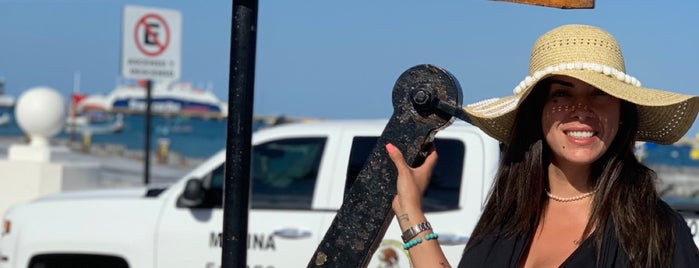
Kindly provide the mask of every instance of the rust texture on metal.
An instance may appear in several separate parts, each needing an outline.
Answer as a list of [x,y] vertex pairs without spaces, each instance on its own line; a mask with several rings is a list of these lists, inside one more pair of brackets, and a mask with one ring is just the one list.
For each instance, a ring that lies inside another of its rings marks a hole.
[[494,1],[511,2],[516,3],[541,6],[558,8],[565,9],[594,9],[594,0],[491,0]]
[[390,204],[396,193],[395,179],[398,173],[385,150],[385,144],[392,143],[402,151],[407,163],[415,167],[424,161],[424,153],[438,131],[450,125],[454,120],[452,115],[436,108],[439,102],[455,107],[462,107],[462,95],[459,83],[452,75],[442,68],[432,65],[417,65],[405,71],[396,81],[392,94],[394,111],[354,184],[346,195],[343,203],[309,263],[307,267],[366,267],[381,241],[394,215]]

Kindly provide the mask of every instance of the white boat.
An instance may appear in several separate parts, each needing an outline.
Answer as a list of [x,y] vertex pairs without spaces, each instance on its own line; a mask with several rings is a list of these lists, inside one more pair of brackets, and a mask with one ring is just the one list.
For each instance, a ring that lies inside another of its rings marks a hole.
[[[210,117],[226,117],[228,114],[227,102],[222,101],[210,90],[206,90],[192,86],[191,83],[177,82],[170,83],[155,83],[151,90],[151,111],[153,114],[170,115],[180,115]],[[86,95],[77,102],[77,111],[81,111],[93,109],[116,113],[143,113],[146,109],[146,89],[142,85],[136,84],[131,85],[124,85],[118,86],[107,95]]]
[[124,127],[123,116],[122,114],[117,114],[114,120],[101,122],[91,122],[87,116],[83,115],[72,117],[68,117],[65,124],[64,131],[67,133],[85,134],[88,133],[91,135],[107,134],[116,133],[122,131]]
[[13,108],[15,104],[15,98],[11,96],[7,95],[5,95],[5,91],[4,87],[5,83],[4,84],[4,79],[1,75],[0,78],[0,108]]
[[0,95],[0,107],[5,108],[10,108],[14,107],[15,101],[14,97],[6,95]]
[[0,126],[8,125],[12,120],[12,117],[9,112],[2,112],[4,113],[0,114]]

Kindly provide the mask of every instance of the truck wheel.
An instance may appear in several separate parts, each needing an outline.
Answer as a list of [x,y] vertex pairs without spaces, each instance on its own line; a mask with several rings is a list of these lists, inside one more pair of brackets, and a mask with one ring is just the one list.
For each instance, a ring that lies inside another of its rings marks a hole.
[[122,258],[114,256],[79,254],[52,254],[50,255],[40,255],[33,257],[29,264],[29,268],[90,268],[94,267],[107,268],[129,268],[128,263]]

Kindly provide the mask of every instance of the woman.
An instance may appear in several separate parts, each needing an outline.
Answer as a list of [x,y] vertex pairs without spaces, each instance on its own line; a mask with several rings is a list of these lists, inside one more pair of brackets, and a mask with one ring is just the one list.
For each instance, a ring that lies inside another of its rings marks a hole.
[[[634,143],[639,140],[665,144],[674,143],[688,131],[699,112],[699,97],[643,88],[638,80],[626,73],[621,50],[613,37],[602,29],[584,25],[564,25],[542,35],[533,46],[530,62],[529,75],[515,88],[513,96],[487,100],[464,107],[474,124],[504,144],[500,166],[480,219],[466,247],[459,267],[699,267],[699,255],[688,228],[681,216],[660,199],[655,188],[655,173],[637,161],[633,153]],[[386,148],[398,171],[397,194],[392,204],[414,267],[449,267],[438,243],[438,236],[433,231],[420,207],[420,199],[426,187],[437,156],[433,149],[423,165],[416,168],[409,167],[395,146],[388,144]]]

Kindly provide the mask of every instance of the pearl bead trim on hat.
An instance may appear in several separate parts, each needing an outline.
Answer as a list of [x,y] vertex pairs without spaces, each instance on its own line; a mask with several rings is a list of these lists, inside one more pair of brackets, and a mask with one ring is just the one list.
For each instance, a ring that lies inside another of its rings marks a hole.
[[605,75],[616,78],[621,81],[634,86],[640,87],[641,83],[638,79],[612,67],[596,63],[579,62],[568,63],[561,63],[555,66],[548,66],[542,70],[536,71],[532,76],[528,76],[517,85],[513,91],[514,94],[521,94],[525,88],[529,87],[544,76],[557,71],[570,70],[589,70],[604,74]]
[[485,100],[475,103],[467,105],[467,107],[472,107],[473,111],[479,113],[483,116],[489,117],[494,115],[495,116],[499,116],[509,111],[512,111],[517,105],[521,97],[518,96],[499,103],[496,103],[502,99],[500,98],[493,98]]

